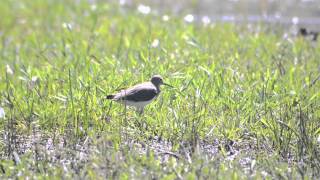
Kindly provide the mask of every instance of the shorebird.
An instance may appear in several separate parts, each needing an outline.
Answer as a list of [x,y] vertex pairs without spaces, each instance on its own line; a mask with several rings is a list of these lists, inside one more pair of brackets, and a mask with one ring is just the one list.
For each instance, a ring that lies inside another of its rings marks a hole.
[[305,28],[300,28],[299,30],[299,34],[304,37],[312,40],[313,41],[317,41],[317,40],[319,33],[320,32],[309,31]]
[[140,114],[142,114],[145,106],[152,102],[153,100],[157,98],[161,91],[160,90],[160,86],[162,85],[166,85],[172,87],[172,86],[163,82],[163,78],[159,75],[154,75],[149,82],[146,82],[138,84],[134,86],[111,95],[107,95],[107,97],[106,98],[126,105],[135,107]]

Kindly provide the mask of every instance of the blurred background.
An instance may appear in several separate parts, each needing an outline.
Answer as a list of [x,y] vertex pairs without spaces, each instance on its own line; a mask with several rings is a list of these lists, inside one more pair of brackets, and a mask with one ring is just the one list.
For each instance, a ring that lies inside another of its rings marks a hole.
[[124,6],[132,7],[142,5],[149,7],[153,13],[167,13],[180,15],[183,14],[191,14],[195,20],[209,20],[213,22],[242,22],[253,23],[258,22],[277,23],[283,25],[287,25],[294,24],[316,30],[320,28],[320,0],[180,0],[173,1],[171,0],[113,0]]

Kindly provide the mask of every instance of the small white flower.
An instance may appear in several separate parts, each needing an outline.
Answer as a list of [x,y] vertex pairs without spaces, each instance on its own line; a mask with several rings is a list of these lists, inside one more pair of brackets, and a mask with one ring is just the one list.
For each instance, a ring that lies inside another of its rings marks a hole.
[[141,4],[138,6],[138,11],[143,14],[149,14],[151,12],[151,8],[148,6]]
[[64,22],[62,25],[62,27],[71,31],[72,29],[72,25],[69,23]]
[[6,65],[6,72],[11,75],[13,75],[14,72],[13,71],[9,65]]
[[67,49],[71,49],[71,44],[67,43],[65,45],[66,50]]
[[126,0],[119,0],[119,4],[122,6],[126,4]]
[[[294,65],[297,65],[298,63],[298,58],[296,56],[294,59]],[[318,137],[320,138],[320,136]],[[320,139],[319,139],[319,140],[320,140]]]
[[203,16],[202,18],[202,22],[205,26],[206,25],[210,24],[211,21],[209,17],[207,16]]
[[35,83],[39,81],[39,78],[37,76],[33,76],[31,79],[33,83],[34,82]]
[[189,14],[185,16],[184,19],[186,22],[190,23],[194,21],[194,16],[191,14]]
[[288,39],[289,37],[288,33],[284,33],[283,35],[283,39]]
[[159,46],[159,40],[158,39],[154,39],[151,45],[151,47],[155,48]]
[[39,77],[35,76],[34,75],[31,79],[31,82],[30,80],[28,84],[30,89],[32,89],[36,86],[39,85],[40,81]]
[[261,171],[261,175],[264,177],[268,176],[268,173],[265,171]]
[[293,17],[292,20],[293,25],[294,24],[298,24],[299,22],[299,18],[297,17]]
[[168,15],[164,15],[163,17],[162,15],[162,20],[165,21],[169,21],[169,19],[170,19]]
[[0,118],[5,118],[5,112],[3,108],[1,106],[0,108]]
[[98,8],[97,7],[96,4],[92,4],[91,6],[91,10],[94,11]]
[[288,93],[291,95],[296,95],[296,92],[293,90],[292,90]]
[[170,59],[175,59],[175,54],[174,53],[170,53]]

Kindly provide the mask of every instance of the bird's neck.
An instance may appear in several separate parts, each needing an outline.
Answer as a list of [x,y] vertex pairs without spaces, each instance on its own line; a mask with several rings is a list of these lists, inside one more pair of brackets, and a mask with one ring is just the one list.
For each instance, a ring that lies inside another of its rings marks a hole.
[[157,90],[158,95],[161,91],[160,88],[160,87],[161,86],[155,86]]

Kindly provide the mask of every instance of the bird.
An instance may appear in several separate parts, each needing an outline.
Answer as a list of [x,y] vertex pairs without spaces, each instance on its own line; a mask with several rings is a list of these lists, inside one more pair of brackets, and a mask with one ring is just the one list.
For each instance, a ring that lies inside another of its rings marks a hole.
[[304,37],[309,37],[309,39],[311,39],[313,41],[317,41],[318,35],[320,33],[312,31],[308,31],[307,29],[302,27],[302,28],[299,29],[299,34]]
[[165,85],[170,87],[174,87],[169,84],[165,83],[164,84],[163,78],[159,75],[153,75],[150,80],[151,81],[141,83],[124,90],[122,90],[114,94],[108,95],[107,94],[106,99],[112,100],[120,103],[126,105],[135,107],[137,111],[138,111],[140,115],[144,112],[144,107],[149,104],[158,97],[161,91],[160,88],[161,85]]

